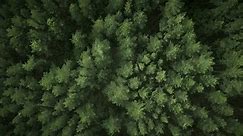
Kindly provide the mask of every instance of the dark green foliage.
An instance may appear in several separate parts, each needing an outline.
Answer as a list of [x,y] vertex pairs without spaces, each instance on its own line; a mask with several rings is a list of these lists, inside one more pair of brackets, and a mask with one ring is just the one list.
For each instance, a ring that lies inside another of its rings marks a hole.
[[0,9],[0,135],[7,136],[60,136],[94,136],[99,135],[104,136],[111,135],[124,136],[128,135],[135,136],[146,135],[151,136],[164,135],[173,136],[204,135],[223,136],[234,135],[239,136],[243,135],[243,90],[243,2],[238,0],[90,0],[1,0]]

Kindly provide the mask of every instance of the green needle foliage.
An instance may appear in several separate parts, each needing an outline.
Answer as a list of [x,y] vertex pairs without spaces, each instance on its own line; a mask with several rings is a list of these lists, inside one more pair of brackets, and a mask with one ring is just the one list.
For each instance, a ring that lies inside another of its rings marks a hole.
[[1,0],[0,5],[0,136],[142,136],[243,136],[243,14],[243,0],[76,0]]

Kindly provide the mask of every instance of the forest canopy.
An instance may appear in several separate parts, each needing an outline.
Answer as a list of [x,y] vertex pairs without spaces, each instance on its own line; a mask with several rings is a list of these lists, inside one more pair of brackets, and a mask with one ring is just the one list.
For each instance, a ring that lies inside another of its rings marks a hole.
[[0,5],[0,136],[7,136],[144,136],[243,136],[243,0],[237,0],[1,0]]

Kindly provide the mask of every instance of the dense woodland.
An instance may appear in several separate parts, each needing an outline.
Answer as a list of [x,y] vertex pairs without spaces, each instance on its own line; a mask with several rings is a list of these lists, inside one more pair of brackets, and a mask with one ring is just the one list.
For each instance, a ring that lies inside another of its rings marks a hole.
[[0,136],[141,136],[243,136],[243,0],[0,0]]

